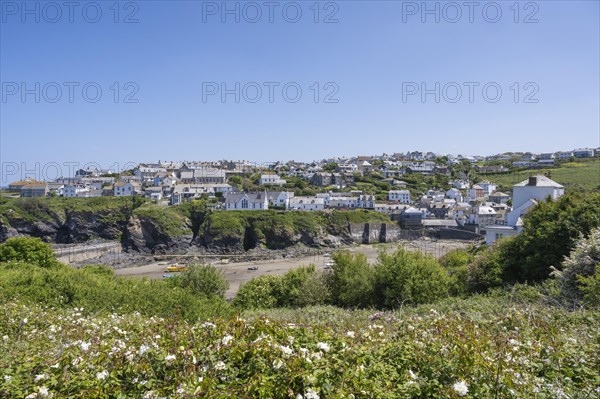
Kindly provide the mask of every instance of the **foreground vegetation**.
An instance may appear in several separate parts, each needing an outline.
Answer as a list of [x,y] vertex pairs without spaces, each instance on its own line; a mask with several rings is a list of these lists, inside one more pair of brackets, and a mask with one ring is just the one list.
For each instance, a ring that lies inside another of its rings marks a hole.
[[[311,265],[289,271],[286,275],[258,277],[242,286],[232,304],[222,299],[228,285],[217,267],[197,264],[181,276],[159,281],[117,277],[108,267],[92,266],[77,270],[58,263],[48,245],[33,237],[10,238],[0,248],[0,398],[153,398],[170,397],[319,399],[324,398],[593,398],[600,394],[600,193],[572,194],[538,206],[526,216],[524,233],[491,247],[452,251],[441,259],[402,250],[383,254],[371,265],[364,256],[341,251],[334,254],[332,270],[322,273]],[[244,230],[251,226],[274,232],[273,239],[285,233],[287,223],[307,229],[316,227],[291,215],[269,224],[247,212]],[[343,213],[311,216],[341,226],[353,221]],[[189,204],[185,216],[204,214]],[[369,218],[369,214],[352,213],[352,217]]]
[[366,311],[344,311],[334,308],[310,308],[300,313],[294,311],[250,313],[237,317],[202,320],[191,323],[177,317],[148,317],[137,314],[95,314],[84,308],[68,310],[28,305],[13,301],[5,303],[0,318],[0,396],[72,398],[132,397],[283,398],[346,398],[353,397],[390,398],[416,397],[447,398],[467,397],[478,398],[593,398],[599,385],[600,318],[597,312],[551,309],[508,299],[480,297],[443,304],[369,315]]

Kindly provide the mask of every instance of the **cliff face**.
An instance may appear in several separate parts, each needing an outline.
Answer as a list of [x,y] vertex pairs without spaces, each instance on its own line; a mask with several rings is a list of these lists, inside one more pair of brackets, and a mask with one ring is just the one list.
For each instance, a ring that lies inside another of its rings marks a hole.
[[181,207],[163,207],[128,199],[84,199],[90,202],[66,202],[72,199],[51,199],[57,202],[31,201],[0,202],[0,243],[13,236],[29,236],[38,237],[47,242],[63,244],[84,243],[102,240],[120,241],[125,251],[162,254],[177,253],[199,250],[216,253],[239,253],[257,248],[284,249],[296,246],[321,247],[335,247],[342,243],[357,242],[357,223],[386,223],[384,215],[363,211],[341,212],[213,211]]

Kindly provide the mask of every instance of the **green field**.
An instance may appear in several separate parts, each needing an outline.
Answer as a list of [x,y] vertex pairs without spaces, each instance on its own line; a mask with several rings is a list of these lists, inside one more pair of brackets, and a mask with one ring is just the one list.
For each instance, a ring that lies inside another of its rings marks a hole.
[[585,160],[581,159],[574,162],[563,163],[560,167],[552,168],[525,170],[516,172],[499,174],[488,174],[484,175],[485,179],[497,183],[505,189],[509,189],[513,185],[522,181],[534,174],[545,174],[549,172],[552,179],[568,188],[574,188],[597,189],[600,185],[600,158]]

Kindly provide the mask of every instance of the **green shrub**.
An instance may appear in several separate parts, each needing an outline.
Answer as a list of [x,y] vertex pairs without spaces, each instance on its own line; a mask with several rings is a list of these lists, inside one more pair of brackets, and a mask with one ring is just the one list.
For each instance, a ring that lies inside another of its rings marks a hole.
[[211,265],[191,265],[188,270],[181,277],[179,281],[180,286],[187,289],[196,294],[200,294],[210,298],[211,297],[219,297],[223,298],[229,286],[228,281],[224,278],[223,271]]
[[478,252],[473,261],[468,266],[467,283],[469,292],[484,292],[492,288],[501,286],[505,283],[506,277],[506,259],[514,245],[514,236],[497,241],[493,246],[486,247],[482,250]]
[[236,307],[243,309],[264,309],[276,307],[278,302],[278,293],[281,292],[281,276],[276,276],[264,275],[253,279],[242,285],[235,296],[233,303]]
[[465,295],[468,291],[468,264],[473,261],[474,257],[471,253],[463,249],[456,249],[449,252],[441,258],[439,260],[441,266],[445,268],[449,275],[450,280],[449,283],[449,288],[450,294],[454,296]]
[[5,243],[0,244],[0,262],[9,262],[9,261],[30,263],[42,267],[54,267],[60,264],[59,263],[54,256],[54,253],[49,244],[42,242],[39,238],[25,237],[13,237],[8,239]]
[[329,277],[332,299],[335,304],[342,307],[368,307],[373,305],[373,292],[374,274],[373,267],[369,264],[365,255],[360,253],[354,255],[348,251],[339,251],[334,254],[332,258],[334,262],[331,275]]
[[376,305],[381,308],[396,308],[404,304],[411,304],[430,303],[447,296],[449,287],[449,278],[447,273],[433,256],[423,254],[419,252],[411,252],[403,249],[399,249],[391,254],[381,253],[375,268],[375,283],[374,288]]
[[579,287],[583,294],[583,302],[589,306],[596,307],[600,306],[600,268],[596,264],[596,271],[594,275],[588,277],[580,276],[578,278],[581,287]]
[[134,278],[124,278],[115,276],[112,270],[102,266],[95,266],[76,269],[63,265],[53,268],[47,268],[24,263],[11,262],[9,263],[0,263],[0,302],[18,299],[28,302],[60,308],[65,307],[82,307],[91,312],[110,312],[115,311],[125,313],[137,311],[145,315],[168,317],[176,315],[189,320],[230,314],[227,303],[219,298],[208,298],[196,294],[189,289],[169,286],[165,281]]

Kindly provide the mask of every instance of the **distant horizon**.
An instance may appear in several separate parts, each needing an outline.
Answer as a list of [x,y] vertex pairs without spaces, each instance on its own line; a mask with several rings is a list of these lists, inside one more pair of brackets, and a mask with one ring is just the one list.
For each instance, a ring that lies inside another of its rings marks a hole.
[[[250,159],[164,159],[120,162],[107,162],[103,164],[95,161],[80,162],[76,161],[65,161],[61,162],[53,161],[45,164],[41,162],[34,163],[14,162],[3,162],[2,167],[2,181],[0,181],[0,188],[7,188],[9,183],[25,179],[29,177],[41,181],[51,181],[57,178],[73,178],[78,169],[95,168],[101,170],[105,169],[118,174],[144,164],[154,164],[160,162],[175,162],[179,163],[192,162],[206,163],[231,162],[247,162],[256,167],[267,167],[275,163],[299,162],[308,164],[325,160],[344,159],[350,159],[360,157],[377,157],[385,155],[390,156],[415,152],[420,152],[425,155],[431,152],[438,156],[463,157],[463,158],[478,157],[486,158],[498,155],[511,154],[528,154],[537,155],[545,153],[551,153],[566,152],[581,149],[600,149],[600,145],[596,146],[581,146],[570,149],[562,149],[554,151],[508,151],[485,154],[455,154],[415,149],[403,151],[383,152],[372,154],[359,154],[348,156],[340,155],[308,160],[293,159],[268,161],[254,161]],[[46,174],[57,173],[57,171],[69,171],[70,174],[62,174],[50,180],[41,178]]]

